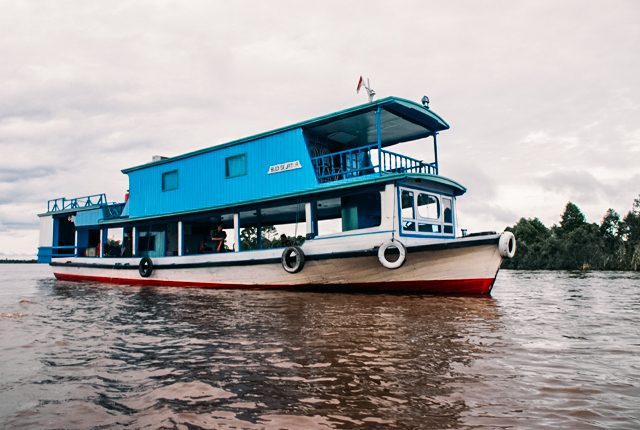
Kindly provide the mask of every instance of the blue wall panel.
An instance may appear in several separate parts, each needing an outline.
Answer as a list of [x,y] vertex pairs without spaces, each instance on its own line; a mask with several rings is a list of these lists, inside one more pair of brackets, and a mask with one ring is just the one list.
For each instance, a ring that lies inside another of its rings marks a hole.
[[88,226],[93,226],[98,225],[99,221],[103,219],[103,212],[102,208],[97,208],[99,209],[95,209],[84,211],[80,211],[76,213],[75,220],[75,227]]
[[[134,217],[151,216],[225,205],[307,190],[318,185],[301,129],[295,129],[278,134],[165,163],[129,172],[129,216]],[[225,158],[244,153],[247,155],[247,175],[225,179]],[[178,188],[170,191],[162,191],[162,173],[178,169]],[[299,161],[303,168],[277,173],[267,174],[270,166],[293,161]]]

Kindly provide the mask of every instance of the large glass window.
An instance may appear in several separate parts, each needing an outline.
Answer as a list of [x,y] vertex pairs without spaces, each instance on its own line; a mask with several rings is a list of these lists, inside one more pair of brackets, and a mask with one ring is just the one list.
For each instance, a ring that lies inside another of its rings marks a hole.
[[247,163],[246,154],[241,154],[225,158],[225,174],[226,178],[230,178],[245,175],[247,174]]
[[368,228],[379,226],[381,222],[381,199],[379,190],[368,191],[339,197],[318,200],[316,204],[316,211],[318,223],[318,235],[324,235]]

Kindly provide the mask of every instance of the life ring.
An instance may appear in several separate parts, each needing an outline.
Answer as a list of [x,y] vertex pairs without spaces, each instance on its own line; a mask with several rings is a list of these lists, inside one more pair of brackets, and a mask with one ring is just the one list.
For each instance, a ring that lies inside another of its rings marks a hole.
[[[381,264],[385,267],[389,269],[396,269],[402,266],[406,259],[406,249],[402,243],[394,240],[390,240],[385,242],[379,247],[378,252],[378,258]],[[398,250],[399,254],[397,259],[392,261],[387,259],[386,252],[389,248],[394,248]]]
[[516,247],[516,241],[515,236],[510,232],[506,231],[501,234],[498,245],[499,254],[504,258],[511,258],[515,255]]
[[140,276],[146,278],[150,276],[151,276],[154,267],[151,258],[147,257],[144,257],[140,260],[139,265],[139,272]]
[[305,261],[304,253],[300,247],[296,246],[290,246],[284,250],[281,258],[281,262],[284,270],[291,274],[299,272],[303,269]]

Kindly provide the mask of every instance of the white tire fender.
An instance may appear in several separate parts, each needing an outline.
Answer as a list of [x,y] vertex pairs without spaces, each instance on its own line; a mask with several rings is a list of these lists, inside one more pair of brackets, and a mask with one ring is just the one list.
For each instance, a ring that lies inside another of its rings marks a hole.
[[[389,269],[397,269],[403,265],[406,259],[406,249],[404,245],[400,242],[395,240],[388,240],[381,245],[378,250],[378,258],[381,264],[385,267]],[[399,253],[398,259],[394,261],[389,261],[386,257],[386,251],[390,248],[396,248]]]
[[500,236],[498,245],[499,253],[503,258],[511,258],[515,255],[516,247],[516,241],[515,237],[512,232],[505,231]]

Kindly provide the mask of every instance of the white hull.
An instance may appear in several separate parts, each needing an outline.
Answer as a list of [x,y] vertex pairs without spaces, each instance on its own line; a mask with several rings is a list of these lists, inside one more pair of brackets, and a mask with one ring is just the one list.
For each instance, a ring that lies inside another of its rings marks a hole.
[[355,249],[329,253],[317,246],[305,246],[306,262],[302,270],[293,274],[285,271],[280,261],[282,249],[274,249],[251,252],[158,258],[154,260],[154,269],[150,277],[141,277],[138,271],[139,258],[118,259],[108,258],[68,258],[56,259],[52,263],[56,277],[63,280],[92,281],[137,285],[155,285],[214,288],[338,288],[343,291],[362,289],[393,291],[415,291],[445,294],[488,294],[492,287],[502,259],[497,246],[499,235],[432,242],[425,245],[409,246],[405,263],[399,269],[388,269],[382,266],[373,248],[351,247]]

